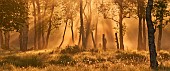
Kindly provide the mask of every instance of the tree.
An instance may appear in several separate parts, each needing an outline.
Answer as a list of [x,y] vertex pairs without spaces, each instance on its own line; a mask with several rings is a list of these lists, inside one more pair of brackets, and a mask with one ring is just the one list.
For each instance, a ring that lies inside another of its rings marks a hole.
[[29,26],[27,18],[28,16],[28,1],[27,0],[23,0],[20,4],[22,4],[24,6],[23,9],[22,17],[24,17],[25,21],[25,23],[24,21],[21,28],[20,26],[20,32],[19,30],[20,34],[20,50],[22,51],[26,51],[27,49],[28,40],[28,36]]
[[35,0],[32,0],[33,10],[34,22],[34,49],[38,48],[37,47],[37,22],[36,9]]
[[45,48],[47,48],[48,47],[49,39],[51,33],[52,25],[52,18],[54,13],[55,5],[54,6],[55,1],[53,0],[52,3],[53,1],[51,8],[51,14],[50,14],[48,26],[46,38]]
[[80,35],[79,39],[82,38],[82,46],[85,50],[85,40],[84,31],[84,27],[83,24],[84,26],[83,19],[83,2],[84,1],[80,0]]
[[[102,14],[103,18],[109,20],[111,20],[115,22],[114,25],[116,22],[116,24],[120,22],[116,20],[118,19],[115,19],[116,16],[118,16],[114,13],[116,12],[114,7],[115,7],[114,3],[112,3],[105,1],[102,0],[102,2],[103,3],[99,4],[98,10],[99,14]],[[118,46],[119,48],[119,42],[115,42],[118,44],[117,47],[119,50]],[[111,36],[113,35],[108,35]],[[113,38],[112,40],[114,40]],[[97,26],[96,27],[97,29]],[[117,25],[117,27],[118,27],[118,26]],[[111,29],[111,31],[112,31],[112,30]],[[103,43],[103,45],[104,45],[104,44]]]
[[28,12],[27,3],[26,4],[25,0],[1,0],[0,3],[1,4],[0,7],[0,19],[1,17],[0,24],[0,29],[4,31],[5,43],[5,45],[4,45],[6,49],[9,49],[9,43],[10,35],[9,31],[15,31],[13,30],[20,31],[21,31],[22,26],[23,27],[27,20],[28,16],[27,17]]
[[[145,49],[146,51],[146,17],[144,12],[143,17],[143,39],[142,37],[143,41],[143,46],[142,46],[144,51]],[[145,9],[144,8],[144,10],[145,10]]]
[[[129,18],[133,15],[134,11],[133,8],[134,10],[134,3],[137,1],[133,0],[114,0],[113,3],[109,4],[111,3],[103,3],[102,1],[102,5],[101,3],[99,7],[99,12],[103,14],[104,19],[109,19],[114,21],[117,25],[119,32],[118,31],[119,35],[119,41],[118,43],[117,31],[115,35],[117,39],[116,38],[117,48],[123,50],[124,50],[124,45],[123,41],[124,43],[123,36],[125,35],[126,27],[124,23],[123,25],[123,21],[125,18]],[[117,12],[114,8],[115,7],[117,6],[119,11],[118,12],[118,13],[119,15],[116,14]],[[120,20],[115,19],[115,17],[117,17],[118,15],[119,19]],[[120,42],[120,46],[119,44]]]
[[116,3],[118,3],[119,9],[119,35],[120,45],[120,49],[123,50],[124,50],[124,44],[123,41],[124,43],[123,38],[123,23],[122,25],[123,19],[123,15],[122,17],[123,13],[123,0],[120,0]]
[[37,8],[37,13],[38,17],[37,24],[37,38],[38,36],[37,41],[38,45],[38,49],[43,49],[43,44],[45,44],[41,41],[43,41],[42,32],[42,18],[43,20],[41,12],[41,7],[40,0],[36,0]]
[[168,17],[170,12],[169,11],[168,9],[167,11],[168,7],[168,1],[166,0],[156,0],[154,4],[154,17],[156,18],[154,22],[154,24],[156,24],[158,29],[158,33],[159,31],[158,36],[157,49],[158,51],[161,50],[161,44],[163,32],[162,32],[164,27],[166,26],[169,21],[170,20],[168,20],[163,17]]
[[[96,49],[96,44],[94,39],[94,36],[93,36],[93,30],[94,28],[91,25],[93,24],[91,22],[92,21],[92,8],[91,7],[93,6],[91,4],[93,3],[91,1],[86,1],[87,4],[86,5],[87,5],[87,13],[86,13],[83,11],[83,14],[84,14],[86,21],[86,23],[85,23],[85,45],[84,45],[84,48],[86,48],[88,43],[88,39],[91,34],[92,40],[93,41],[93,44]],[[88,14],[86,15],[86,14]]]
[[155,32],[154,25],[153,25],[151,13],[153,8],[153,0],[148,0],[148,2],[146,10],[146,18],[148,30],[148,37],[149,45],[150,59],[150,66],[152,69],[156,69],[158,67],[158,63],[156,58],[157,56],[155,44],[155,38],[154,34]]
[[133,12],[135,0],[115,0],[115,2],[118,6],[119,12],[119,22],[118,20],[119,26],[119,37],[120,49],[123,50],[124,50],[124,42],[123,44],[124,40],[123,37],[125,33],[125,28],[124,30],[125,26],[124,27],[123,23],[124,18],[130,18],[131,16],[131,14],[132,16],[134,12]]
[[59,46],[60,47],[61,47],[64,41],[65,34],[67,29],[67,25],[69,25],[69,23],[71,27],[72,39],[73,45],[75,40],[74,39],[74,33],[73,29],[74,23],[74,18],[78,15],[76,14],[77,12],[78,5],[76,3],[78,2],[75,0],[63,0],[62,3],[63,6],[61,7],[62,11],[62,20],[63,18],[65,25],[66,23],[64,31],[62,38],[62,40]]
[[[146,42],[145,42],[146,40],[145,39],[146,37],[145,36],[146,34],[145,34],[145,18],[144,18],[145,13],[144,12],[145,12],[145,8],[144,8],[145,7],[145,0],[137,0],[138,7],[137,7],[137,15],[139,19],[138,21],[139,21],[139,30],[138,30],[138,47],[137,47],[138,50],[146,50]],[[143,20],[143,30],[142,30],[142,20]],[[142,35],[142,31],[143,31],[143,35]],[[143,37],[142,37],[143,36]]]

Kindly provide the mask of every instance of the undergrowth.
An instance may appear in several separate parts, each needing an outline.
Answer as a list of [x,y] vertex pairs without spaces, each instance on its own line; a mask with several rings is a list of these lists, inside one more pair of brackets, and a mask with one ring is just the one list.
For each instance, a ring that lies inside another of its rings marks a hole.
[[[55,53],[51,54],[51,51],[47,52],[38,52],[34,54],[30,53],[22,53],[22,55],[18,54],[8,55],[4,56],[0,56],[0,71],[5,71],[3,70],[10,71],[53,71],[151,71],[149,67],[149,57],[148,52],[142,52],[130,51],[132,52],[126,51],[115,51],[97,52],[89,52],[91,51],[82,52],[80,51],[78,46],[70,46],[67,48],[60,51],[62,52],[58,53]],[[170,69],[170,63],[169,58],[170,60],[170,54],[169,52],[161,51],[159,53],[158,51],[158,56],[159,66],[158,70],[163,71],[169,71]]]

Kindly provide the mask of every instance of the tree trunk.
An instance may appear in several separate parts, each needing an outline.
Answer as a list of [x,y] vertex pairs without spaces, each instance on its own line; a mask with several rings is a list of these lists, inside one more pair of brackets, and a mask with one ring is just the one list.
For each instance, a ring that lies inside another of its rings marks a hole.
[[38,25],[37,23],[38,27],[37,25],[38,31],[37,29],[38,34],[37,32],[38,42],[38,49],[42,49],[42,35],[41,37],[42,33],[41,29],[42,30],[41,18],[40,5],[39,0],[36,0],[37,7],[38,13]]
[[3,34],[2,30],[0,30],[0,48],[3,48],[4,41]]
[[143,49],[146,50],[146,26],[145,23],[146,25],[145,21],[146,19],[144,15],[143,20]]
[[142,10],[143,12],[142,7],[142,3],[141,5],[142,1],[138,0],[137,0],[138,4],[138,15],[139,21],[138,19],[139,23],[139,27],[137,28],[139,28],[138,33],[138,45],[137,50],[143,50],[142,45],[142,17],[143,13]]
[[32,1],[34,12],[33,17],[34,15],[34,49],[37,49],[37,23],[36,12],[35,1],[33,0]]
[[119,46],[118,36],[116,32],[115,35],[116,39],[117,49],[120,49]]
[[163,19],[164,21],[163,14],[163,8],[161,8],[160,17],[160,23],[158,27],[159,30],[158,37],[157,50],[158,51],[162,50],[161,49],[162,34],[163,32],[162,33],[163,29]]
[[22,51],[26,51],[27,50],[28,38],[28,30],[29,26],[28,28],[28,23],[24,23],[23,26],[20,31],[20,50]]
[[122,25],[123,19],[123,7],[122,2],[123,0],[119,3],[119,8],[120,6],[119,11],[120,9],[119,17],[119,35],[120,45],[120,49],[123,50],[124,50],[124,45],[123,41],[124,43],[123,38],[123,23]]
[[81,37],[81,32],[80,30],[79,39],[78,44],[80,47]]
[[96,27],[95,30],[95,37],[96,47],[98,47],[98,19],[97,17],[97,22],[95,26]]
[[50,17],[49,22],[47,33],[46,39],[45,48],[47,48],[48,47],[49,39],[51,33],[52,23],[52,19],[54,11],[54,0],[53,0],[53,4],[51,9],[52,9]]
[[103,34],[102,43],[103,41],[103,50],[106,51],[106,47],[107,41],[105,37],[105,34]]
[[19,31],[20,35],[19,36],[20,48],[21,51],[24,51],[23,44],[23,29],[20,29],[20,33]]
[[64,39],[67,27],[68,21],[67,19],[66,22],[66,23],[63,35],[62,40],[59,46],[59,49],[61,47],[64,41]]
[[162,50],[161,49],[161,45],[162,35],[162,21],[160,21],[160,24],[158,29],[159,29],[158,37],[157,50],[158,51]]
[[88,18],[87,22],[86,26],[87,24],[86,29],[86,34],[85,41],[84,44],[85,42],[84,48],[86,48],[88,41],[89,35],[91,30],[90,29],[90,20]]
[[4,45],[5,49],[9,50],[9,47],[10,35],[9,31],[5,31],[4,33],[5,37],[5,44]]
[[71,27],[72,39],[74,45],[74,34],[73,27],[74,27],[73,23],[73,19],[71,19]]
[[142,43],[142,17],[139,17],[139,25],[138,29],[139,27],[138,34],[138,45],[137,50],[143,50]]
[[95,49],[96,47],[96,45],[93,33],[91,30],[91,35],[94,47]]
[[48,0],[45,0],[45,4],[43,16],[42,25],[41,29],[43,30],[41,30],[42,36],[41,34],[42,38],[42,48],[47,48],[45,46],[46,44],[45,39],[45,35],[44,37],[45,33],[45,30],[44,32],[45,28],[45,17],[46,19],[45,15],[46,17],[46,12],[47,8]]
[[[29,28],[28,19],[26,19],[26,22],[22,24],[22,26],[20,30],[20,50],[22,51],[26,51],[27,50],[28,38],[28,34]],[[28,2],[26,1],[25,0],[25,4],[27,4],[27,10],[28,8]],[[28,14],[27,13],[24,15],[28,17]]]
[[85,41],[84,32],[84,28],[83,15],[83,2],[84,1],[80,0],[80,23],[81,27],[80,25],[80,31],[82,39],[82,47],[85,48]]
[[150,67],[153,69],[157,69],[158,65],[157,59],[156,58],[157,56],[155,44],[155,38],[154,34],[155,32],[154,25],[153,25],[151,13],[153,8],[153,0],[148,0],[148,4],[146,10],[146,18],[148,30],[148,37],[149,45],[150,59]]

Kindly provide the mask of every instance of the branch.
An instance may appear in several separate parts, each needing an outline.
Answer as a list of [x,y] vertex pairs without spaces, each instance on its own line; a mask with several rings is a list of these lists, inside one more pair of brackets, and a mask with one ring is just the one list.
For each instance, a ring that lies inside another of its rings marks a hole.
[[112,18],[106,17],[103,19],[110,19],[117,23],[118,23],[120,22]]

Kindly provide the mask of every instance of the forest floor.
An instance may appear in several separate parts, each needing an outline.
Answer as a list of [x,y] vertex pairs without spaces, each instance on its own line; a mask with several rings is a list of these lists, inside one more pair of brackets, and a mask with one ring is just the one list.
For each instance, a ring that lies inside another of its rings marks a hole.
[[[77,51],[75,49],[72,53],[72,51],[66,51],[68,50],[62,51],[56,51],[52,50],[48,49],[50,50],[44,50],[30,51],[24,52],[14,51],[10,51],[0,50],[0,71],[152,71],[149,67],[149,53],[146,51],[136,52],[138,51],[105,51],[107,52],[101,51],[92,52],[94,51],[75,52]],[[162,51],[158,52],[158,58],[159,64],[158,71],[170,71],[170,53],[166,51]]]

